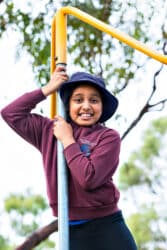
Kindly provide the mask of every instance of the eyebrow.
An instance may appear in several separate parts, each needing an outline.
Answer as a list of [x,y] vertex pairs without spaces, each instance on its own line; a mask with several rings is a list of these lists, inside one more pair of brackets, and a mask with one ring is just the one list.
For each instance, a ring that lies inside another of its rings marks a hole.
[[[77,94],[73,94],[72,97],[83,96],[83,94],[81,93],[75,93]],[[100,98],[100,94],[93,93],[89,96],[97,97]]]

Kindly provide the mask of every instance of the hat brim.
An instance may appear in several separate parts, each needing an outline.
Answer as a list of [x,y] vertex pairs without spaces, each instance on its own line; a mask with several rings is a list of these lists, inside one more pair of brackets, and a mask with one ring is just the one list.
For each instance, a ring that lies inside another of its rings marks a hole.
[[118,99],[110,92],[106,89],[100,86],[95,82],[97,81],[89,80],[90,81],[82,80],[81,79],[78,81],[74,81],[70,80],[63,83],[59,90],[60,96],[64,104],[65,104],[65,100],[68,92],[71,93],[71,90],[75,89],[78,86],[84,84],[89,84],[97,89],[98,89],[99,92],[102,98],[103,107],[103,111],[101,116],[99,120],[99,122],[103,123],[113,116],[118,106]]

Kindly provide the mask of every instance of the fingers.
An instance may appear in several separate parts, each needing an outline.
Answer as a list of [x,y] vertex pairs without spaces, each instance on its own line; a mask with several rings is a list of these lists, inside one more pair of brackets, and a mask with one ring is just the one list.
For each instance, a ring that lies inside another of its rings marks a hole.
[[54,121],[55,123],[61,121],[65,121],[64,118],[58,115],[56,115],[54,119]]
[[58,66],[53,73],[54,76],[59,76],[63,81],[67,81],[69,79],[68,75],[66,71],[66,68],[62,66]]
[[55,70],[57,72],[62,72],[62,71],[66,72],[66,67],[62,66],[57,66]]
[[62,121],[64,121],[64,119],[60,116],[56,115],[58,116],[55,116],[54,121],[54,125],[55,127],[59,127]]

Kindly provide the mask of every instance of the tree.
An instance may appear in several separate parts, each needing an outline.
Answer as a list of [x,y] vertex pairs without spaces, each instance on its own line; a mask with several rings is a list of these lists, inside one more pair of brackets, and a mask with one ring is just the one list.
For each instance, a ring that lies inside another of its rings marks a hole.
[[152,249],[156,250],[161,249],[161,250],[166,249],[165,247],[167,242],[166,231],[166,226],[161,226],[167,222],[167,218],[165,213],[167,201],[165,197],[166,182],[165,177],[167,173],[166,168],[166,151],[167,123],[167,117],[162,117],[152,122],[148,129],[143,134],[143,142],[139,149],[132,152],[128,160],[121,166],[119,178],[120,187],[125,193],[126,197],[128,196],[127,202],[135,203],[136,208],[136,212],[129,216],[128,222],[135,235],[139,249],[139,250]]
[[[110,82],[110,89],[119,96],[122,96],[122,91],[131,87],[136,82],[137,83],[141,77],[142,68],[145,72],[150,59],[141,54],[135,50],[86,24],[82,23],[74,17],[69,16],[68,21],[68,51],[70,55],[70,64],[78,66],[79,68],[105,77],[106,82]],[[151,1],[145,0],[142,5],[130,0],[122,1],[105,0],[107,1],[78,1],[80,0],[70,1],[61,1],[62,5],[71,5],[78,8],[99,19],[116,27],[133,37],[145,43],[152,42],[157,50],[161,50],[166,55],[166,37],[165,14],[163,15],[165,7],[164,1],[159,2],[158,9],[156,6],[156,1]],[[38,12],[34,12],[34,3],[27,1],[27,6],[24,10],[17,8],[17,6],[13,1],[7,0],[6,3],[0,3],[4,6],[0,20],[1,24],[0,33],[1,38],[7,32],[12,31],[19,34],[19,40],[17,52],[20,57],[22,50],[26,50],[31,56],[31,62],[33,70],[40,85],[45,84],[48,80],[50,72],[49,68],[50,64],[50,31],[51,21],[58,7],[54,1],[50,0],[46,3],[43,3],[43,10]],[[152,89],[148,95],[148,101],[143,103],[139,111],[137,111],[138,115],[130,123],[128,127],[123,133],[122,140],[132,130],[141,119],[145,113],[164,107],[167,98],[160,99],[151,106],[153,94],[158,91],[158,85],[153,84]],[[157,16],[162,19],[159,25],[159,33],[155,33],[153,29],[149,29],[154,23]],[[118,114],[116,118],[119,121],[124,114]],[[156,69],[154,79],[158,71],[161,72],[162,70]],[[147,8],[148,14],[144,13]],[[41,8],[42,10],[42,3],[40,3]]]
[[[32,194],[32,191],[28,190],[24,194],[11,194],[5,199],[4,203],[4,207],[5,211],[10,219],[11,227],[11,231],[14,231],[16,240],[17,239],[22,239],[26,236],[31,234],[31,232],[36,231],[39,227],[39,226],[43,220],[43,214],[45,214],[48,208],[48,207],[44,198],[40,195],[36,194]],[[48,238],[50,234],[54,232],[49,230],[49,234],[47,234],[46,229],[46,227],[44,231],[45,233],[45,240],[42,244],[39,237],[37,231],[34,238],[33,241],[38,241],[36,245],[40,243],[41,243],[37,248],[36,249],[36,250],[45,249],[52,249],[55,247],[55,243],[50,239]],[[15,246],[11,247],[6,243],[10,241],[2,236],[0,238],[0,249],[7,250],[14,249],[14,247]],[[22,245],[22,247],[16,249],[32,249],[30,248],[26,248],[30,246],[30,245],[29,241],[26,241],[26,245]],[[32,236],[31,239],[32,241]]]

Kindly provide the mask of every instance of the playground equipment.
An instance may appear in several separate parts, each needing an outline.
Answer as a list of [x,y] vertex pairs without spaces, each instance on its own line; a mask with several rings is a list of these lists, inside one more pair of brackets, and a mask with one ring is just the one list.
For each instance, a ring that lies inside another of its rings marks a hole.
[[[51,73],[53,72],[56,66],[61,65],[66,66],[67,54],[66,48],[67,40],[67,23],[66,18],[68,14],[72,15],[84,22],[87,23],[119,40],[124,43],[137,50],[162,63],[167,64],[167,56],[164,55],[150,48],[144,44],[129,36],[124,33],[113,28],[109,25],[103,22],[76,8],[72,7],[61,7],[57,12],[53,19],[52,24],[51,50]],[[58,142],[58,221],[59,243],[59,250],[68,250],[69,248],[68,213],[68,199],[67,176],[67,170],[65,165],[65,161],[63,155],[63,148],[60,142]],[[57,98],[56,93],[51,95],[51,118],[54,118],[56,112],[64,117],[64,109],[59,96],[59,94]]]

